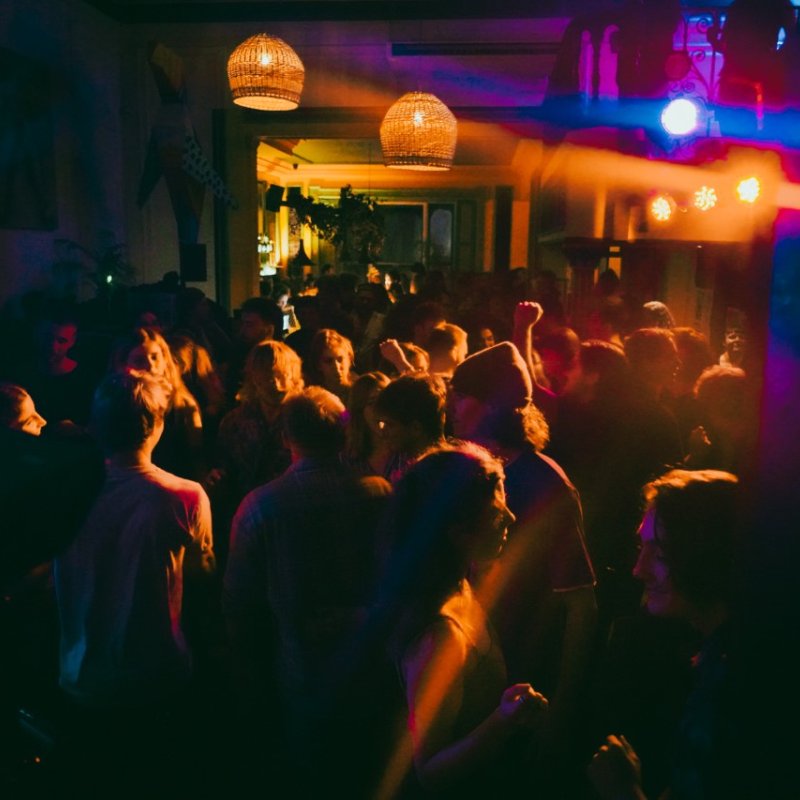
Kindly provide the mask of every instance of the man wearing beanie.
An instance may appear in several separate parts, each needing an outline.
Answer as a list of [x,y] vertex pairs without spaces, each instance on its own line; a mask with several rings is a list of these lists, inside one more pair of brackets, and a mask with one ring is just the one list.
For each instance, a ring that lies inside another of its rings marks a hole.
[[585,683],[596,625],[595,576],[584,541],[582,514],[578,493],[556,462],[541,453],[550,435],[544,417],[531,401],[532,383],[528,369],[516,346],[507,341],[469,356],[455,370],[451,385],[454,435],[483,445],[505,461],[507,504],[517,519],[509,531],[508,543],[501,557],[489,564],[476,566],[479,596],[500,636],[510,681],[528,682],[551,699],[551,723],[544,744],[550,767],[564,766],[565,751]]

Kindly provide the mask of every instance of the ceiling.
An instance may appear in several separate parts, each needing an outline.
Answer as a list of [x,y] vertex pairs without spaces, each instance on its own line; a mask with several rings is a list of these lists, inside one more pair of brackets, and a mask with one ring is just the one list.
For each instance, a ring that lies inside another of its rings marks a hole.
[[[465,181],[483,181],[482,170],[512,169],[528,151],[520,152],[523,143],[542,137],[541,108],[566,26],[575,15],[619,9],[636,0],[439,0],[275,0],[84,0],[126,26],[170,24],[203,25],[226,25],[222,43],[252,22],[272,24],[296,48],[306,67],[306,82],[300,108],[290,113],[242,112],[261,143],[258,150],[259,177],[285,173],[322,184],[328,174],[331,183],[403,183],[400,171],[383,169],[378,129],[388,106],[404,92],[419,87],[436,95],[454,111],[460,127],[453,173],[460,170]],[[415,182],[440,182],[446,178],[411,173]],[[710,0],[702,9],[725,8],[730,0]],[[700,7],[681,0],[686,13]]]

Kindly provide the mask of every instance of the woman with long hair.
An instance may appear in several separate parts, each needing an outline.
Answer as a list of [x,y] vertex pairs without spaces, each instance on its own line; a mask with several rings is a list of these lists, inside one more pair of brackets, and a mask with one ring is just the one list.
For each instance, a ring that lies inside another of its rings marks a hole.
[[244,368],[243,383],[237,397],[238,405],[225,415],[220,425],[217,444],[219,472],[223,472],[237,503],[252,489],[280,475],[289,464],[289,455],[283,444],[278,423],[281,405],[287,397],[299,392],[304,388],[300,358],[290,347],[278,341],[267,341],[255,346],[248,355]]
[[148,373],[163,383],[167,389],[169,397],[169,409],[165,419],[165,430],[153,454],[153,462],[158,466],[179,476],[197,480],[203,474],[203,441],[202,418],[198,403],[183,381],[180,370],[164,337],[155,328],[139,327],[116,348],[113,358],[113,366],[118,371],[130,370]]
[[[521,757],[512,740],[526,740],[525,732],[537,724],[548,701],[528,684],[507,685],[503,655],[485,612],[474,596],[468,577],[472,562],[495,557],[502,551],[508,526],[515,520],[505,503],[501,462],[475,444],[439,446],[421,457],[397,483],[389,532],[387,569],[381,606],[388,632],[389,651],[401,677],[406,698],[415,773],[421,786],[432,793],[465,797],[501,796],[516,785]],[[398,782],[401,771],[395,763],[386,773]],[[398,788],[384,785],[381,796],[392,796]]]

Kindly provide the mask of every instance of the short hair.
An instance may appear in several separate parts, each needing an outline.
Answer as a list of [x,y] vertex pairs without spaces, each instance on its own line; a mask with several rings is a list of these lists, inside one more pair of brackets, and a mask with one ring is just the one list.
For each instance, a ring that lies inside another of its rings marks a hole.
[[591,339],[581,343],[579,359],[582,371],[586,373],[598,375],[596,396],[601,399],[609,399],[624,392],[628,387],[630,376],[630,370],[627,358],[622,348],[610,342]]
[[276,341],[267,341],[258,344],[250,350],[244,366],[242,387],[237,397],[244,404],[252,404],[257,402],[259,397],[259,386],[265,380],[271,380],[273,369],[277,369],[283,373],[287,382],[287,393],[301,392],[304,386],[301,359],[293,349],[284,343]]
[[662,302],[657,300],[652,300],[643,304],[640,314],[643,323],[642,327],[655,327],[669,329],[673,329],[675,326],[674,318],[668,306]]
[[142,445],[158,423],[162,421],[169,408],[169,390],[164,381],[157,379],[146,373],[137,371],[129,371],[120,373],[111,373],[101,382],[94,395],[91,414],[91,429],[106,453],[134,451]]
[[18,419],[21,406],[28,393],[24,388],[16,384],[8,382],[0,382],[0,426],[4,427],[8,427]]
[[431,355],[444,355],[450,352],[454,347],[467,342],[467,332],[459,326],[450,323],[446,323],[432,331],[428,340],[426,348]]
[[274,300],[264,297],[252,297],[243,302],[240,308],[240,314],[249,313],[259,316],[264,323],[273,325],[273,338],[279,341],[283,339],[283,312]]
[[340,452],[344,447],[347,414],[344,405],[338,397],[319,386],[311,386],[287,399],[281,407],[281,422],[283,431],[287,440],[298,447],[303,453],[325,455],[333,455]]
[[438,377],[430,375],[403,375],[392,381],[380,394],[376,403],[376,411],[389,415],[403,425],[408,425],[415,422],[419,423],[427,437],[431,439],[440,439],[444,434],[447,392],[444,382]]
[[637,329],[627,336],[624,341],[625,353],[634,372],[648,368],[652,362],[671,354],[676,354],[677,350],[672,331],[668,329],[651,327]]
[[414,326],[430,322],[444,322],[446,318],[443,306],[439,303],[434,301],[424,301],[417,304],[412,311],[412,323]]
[[696,380],[703,370],[715,362],[707,337],[696,329],[682,326],[673,328],[672,331],[681,362],[680,370],[683,377],[689,380]]
[[733,474],[717,470],[673,470],[644,486],[644,496],[648,509],[654,510],[656,521],[656,539],[665,557],[674,587],[691,602],[701,607],[707,607],[717,602],[728,602],[731,598],[733,571],[737,548],[740,512],[738,478]]
[[704,369],[695,383],[694,395],[702,408],[715,409],[724,417],[730,419],[743,419],[749,410],[747,406],[748,397],[747,390],[748,386],[746,372],[740,368],[720,365],[715,365]]
[[565,326],[560,326],[535,339],[535,347],[540,353],[545,350],[553,352],[566,363],[572,363],[579,355],[581,342],[579,337],[573,329]]

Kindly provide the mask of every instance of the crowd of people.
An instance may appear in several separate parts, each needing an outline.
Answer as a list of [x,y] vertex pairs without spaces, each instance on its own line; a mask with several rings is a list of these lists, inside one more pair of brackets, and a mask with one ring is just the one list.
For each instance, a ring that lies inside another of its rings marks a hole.
[[103,786],[106,790],[223,791],[234,797],[257,786],[277,797],[465,797],[642,798],[670,790],[674,798],[757,796],[729,768],[738,744],[729,699],[737,673],[731,612],[741,491],[756,439],[758,371],[741,320],[718,350],[697,330],[678,326],[664,303],[626,299],[612,275],[603,275],[588,318],[571,320],[551,274],[530,280],[526,270],[467,276],[380,274],[377,280],[330,274],[295,288],[277,282],[243,304],[232,321],[198,289],[178,289],[150,304],[144,291],[128,299],[127,313],[98,325],[76,304],[40,296],[5,316],[0,379],[4,530],[0,571],[3,594],[2,730],[14,744],[0,758],[0,780],[18,793],[31,786]]

